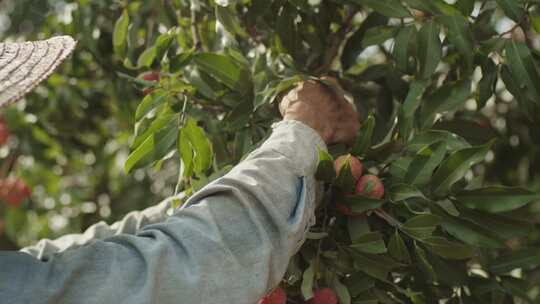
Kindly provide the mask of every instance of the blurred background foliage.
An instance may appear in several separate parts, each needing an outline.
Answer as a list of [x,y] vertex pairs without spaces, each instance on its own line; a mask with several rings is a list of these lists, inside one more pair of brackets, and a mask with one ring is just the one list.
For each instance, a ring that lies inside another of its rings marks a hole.
[[[191,192],[227,170],[263,140],[278,117],[273,100],[298,81],[325,74],[337,76],[354,101],[364,121],[373,123],[367,153],[359,153],[373,172],[382,174],[387,187],[401,182],[415,152],[430,140],[417,136],[428,130],[454,133],[468,143],[453,145],[451,139],[441,139],[447,153],[469,145],[483,145],[496,138],[479,164],[467,166],[452,191],[492,185],[518,186],[537,194],[540,190],[540,95],[537,66],[540,59],[540,2],[532,0],[437,1],[417,0],[287,0],[198,1],[176,0],[128,1],[84,0],[72,1],[3,0],[0,4],[0,37],[3,41],[45,38],[66,33],[78,40],[77,50],[56,74],[23,101],[2,112],[12,136],[0,150],[2,175],[19,175],[32,189],[32,197],[19,208],[0,207],[4,217],[0,248],[18,248],[42,238],[80,231],[98,220],[114,221],[130,210],[144,208],[180,191]],[[486,303],[511,303],[509,295],[538,300],[540,273],[532,271],[525,282],[504,278],[504,289],[493,291],[485,281],[475,285],[492,293]],[[538,200],[505,213],[505,217],[526,220],[532,227],[527,236],[506,240],[505,250],[540,246],[540,204]],[[442,288],[434,287],[421,296],[403,291],[397,298],[402,303],[431,303],[430,298],[442,298]],[[452,303],[485,303],[469,299],[466,289],[459,289]],[[370,219],[371,226],[384,232],[386,240],[393,232]],[[525,256],[532,258],[527,266],[539,265],[537,250]],[[395,216],[411,217],[411,210],[391,210]],[[377,302],[397,303],[376,294]],[[404,279],[409,288],[423,289]],[[345,149],[334,146],[334,154]],[[484,222],[480,227],[492,229]],[[414,273],[416,280],[424,276]],[[427,274],[428,281],[437,281]]]

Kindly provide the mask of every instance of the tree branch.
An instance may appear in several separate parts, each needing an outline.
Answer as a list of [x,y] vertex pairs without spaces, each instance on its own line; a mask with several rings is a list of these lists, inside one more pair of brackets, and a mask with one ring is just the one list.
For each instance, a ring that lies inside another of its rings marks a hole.
[[325,74],[329,71],[336,56],[338,55],[341,44],[351,30],[352,24],[354,17],[358,12],[358,10],[351,10],[347,16],[338,32],[334,35],[329,49],[325,54],[325,56],[322,65],[315,69],[314,74],[317,75],[321,75]]

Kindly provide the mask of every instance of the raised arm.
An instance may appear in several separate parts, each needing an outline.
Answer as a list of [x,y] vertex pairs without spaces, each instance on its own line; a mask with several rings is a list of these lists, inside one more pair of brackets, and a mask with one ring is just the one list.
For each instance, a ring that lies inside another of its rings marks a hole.
[[0,252],[0,298],[8,303],[218,303],[253,304],[267,291],[281,280],[289,260],[303,242],[307,230],[313,222],[316,188],[314,176],[317,160],[317,148],[325,149],[325,143],[351,141],[357,128],[356,116],[350,105],[321,85],[308,83],[289,94],[283,109],[285,120],[275,125],[271,136],[263,145],[225,176],[213,182],[194,195],[180,210],[163,222],[146,226],[135,235],[119,235],[93,241],[83,246],[55,253],[46,260],[40,260],[26,253],[16,252]]

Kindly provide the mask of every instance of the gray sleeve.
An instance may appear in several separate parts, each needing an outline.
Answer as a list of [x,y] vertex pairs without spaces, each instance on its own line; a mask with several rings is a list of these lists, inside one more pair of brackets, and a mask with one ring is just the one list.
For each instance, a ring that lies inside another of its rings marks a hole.
[[124,216],[121,220],[110,225],[102,221],[91,226],[82,233],[76,234],[69,234],[53,240],[47,239],[40,240],[37,244],[20,249],[21,251],[29,254],[41,260],[45,260],[50,258],[55,253],[82,246],[93,240],[102,239],[116,235],[123,234],[135,234],[143,227],[147,225],[162,222],[168,217],[168,211],[172,211],[173,200],[178,199],[183,199],[183,192],[177,196],[170,197],[156,205],[140,211],[133,211]]
[[218,303],[253,304],[270,288],[276,285],[283,276],[288,262],[304,239],[306,230],[313,224],[316,192],[316,183],[313,176],[316,168],[317,146],[325,149],[324,143],[313,130],[298,122],[282,122],[277,124],[271,137],[244,161],[225,176],[213,182],[194,195],[180,210],[163,222],[143,227],[136,235],[123,234],[89,242],[83,246],[54,254],[48,260],[39,260],[24,252],[0,252],[0,299],[6,303]]

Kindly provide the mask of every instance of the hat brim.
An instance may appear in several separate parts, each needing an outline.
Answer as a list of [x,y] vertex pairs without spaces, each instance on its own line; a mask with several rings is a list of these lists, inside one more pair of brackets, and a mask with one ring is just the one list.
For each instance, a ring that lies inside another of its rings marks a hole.
[[52,74],[55,69],[72,53],[76,45],[76,41],[71,36],[58,36],[47,40],[16,43],[0,43],[0,107],[4,107],[18,101],[45,79]]

